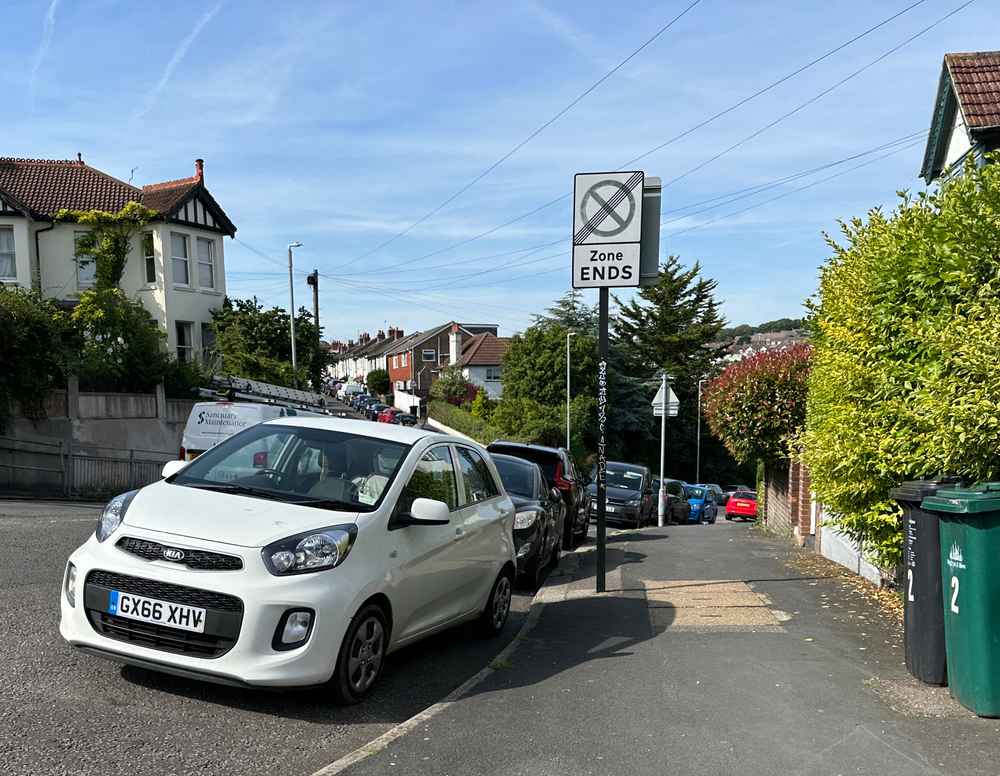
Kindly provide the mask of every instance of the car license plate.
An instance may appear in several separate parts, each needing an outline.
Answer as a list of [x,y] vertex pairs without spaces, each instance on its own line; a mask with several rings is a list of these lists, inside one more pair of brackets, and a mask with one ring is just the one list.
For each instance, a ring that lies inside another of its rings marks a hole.
[[147,598],[111,589],[109,593],[109,613],[113,615],[169,627],[200,633],[204,632],[206,609]]
[[611,505],[606,505],[606,511],[609,513],[613,513],[616,511],[616,507],[615,507]]

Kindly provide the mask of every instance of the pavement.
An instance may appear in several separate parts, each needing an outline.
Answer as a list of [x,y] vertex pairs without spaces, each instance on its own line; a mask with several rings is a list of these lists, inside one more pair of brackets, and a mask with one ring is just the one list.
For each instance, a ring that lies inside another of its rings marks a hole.
[[531,604],[531,591],[515,594],[510,621],[501,638],[482,640],[467,628],[457,628],[391,655],[377,689],[366,703],[348,708],[336,706],[322,691],[270,692],[221,687],[127,667],[76,652],[63,642],[58,632],[60,586],[66,557],[93,532],[102,504],[0,500],[0,601],[5,637],[0,642],[0,772],[5,776],[25,774],[227,774],[308,774],[361,746],[442,699],[488,664],[514,638]]
[[500,665],[468,694],[364,760],[343,771],[354,776],[385,774],[516,776],[654,774],[769,776],[773,774],[919,776],[926,774],[995,774],[1000,772],[1000,721],[975,718],[948,697],[946,690],[922,686],[905,673],[898,621],[871,588],[827,561],[751,530],[747,524],[720,523],[623,532],[610,539],[607,594],[594,594],[594,554],[589,550],[567,557],[536,598],[537,621]]

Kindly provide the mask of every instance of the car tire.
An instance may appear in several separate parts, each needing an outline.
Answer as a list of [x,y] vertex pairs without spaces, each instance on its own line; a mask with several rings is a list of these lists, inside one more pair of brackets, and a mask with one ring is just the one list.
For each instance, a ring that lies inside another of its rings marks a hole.
[[330,684],[337,702],[342,705],[351,705],[361,702],[372,690],[377,683],[384,666],[389,633],[388,623],[383,609],[375,604],[368,604],[361,609],[352,620],[344,637]]
[[481,614],[477,623],[477,628],[481,636],[485,638],[495,637],[502,632],[510,610],[513,583],[510,572],[505,567],[498,575],[495,581],[485,608]]
[[735,518],[727,513],[726,516],[726,520],[729,521],[733,521],[734,519]]

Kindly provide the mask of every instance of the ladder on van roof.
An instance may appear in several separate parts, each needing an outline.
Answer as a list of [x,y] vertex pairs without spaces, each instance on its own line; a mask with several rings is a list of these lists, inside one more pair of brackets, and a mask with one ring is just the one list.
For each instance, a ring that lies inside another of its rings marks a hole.
[[216,398],[222,396],[226,399],[251,401],[329,414],[330,410],[327,405],[325,397],[317,393],[235,376],[217,375],[212,377],[210,389],[203,389],[201,394]]

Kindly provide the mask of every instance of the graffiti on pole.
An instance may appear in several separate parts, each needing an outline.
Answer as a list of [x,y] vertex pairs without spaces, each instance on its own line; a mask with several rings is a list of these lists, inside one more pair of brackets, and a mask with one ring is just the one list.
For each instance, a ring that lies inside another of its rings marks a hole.
[[607,361],[599,361],[598,366],[598,394],[597,409],[598,425],[597,476],[599,487],[604,488],[606,481],[606,430],[608,397],[607,388]]

